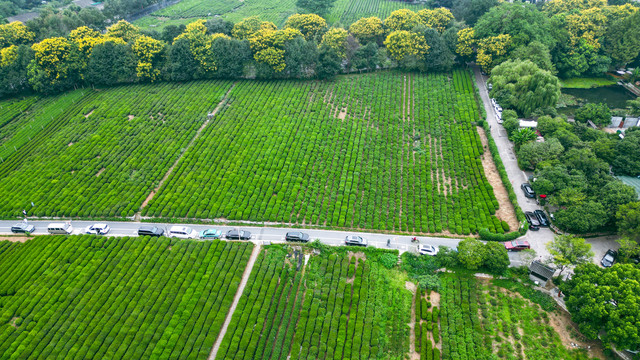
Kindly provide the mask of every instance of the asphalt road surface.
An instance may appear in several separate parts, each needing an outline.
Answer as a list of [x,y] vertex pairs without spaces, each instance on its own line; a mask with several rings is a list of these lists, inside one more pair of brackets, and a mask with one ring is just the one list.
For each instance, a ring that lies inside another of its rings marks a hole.
[[[150,223],[103,221],[74,221],[70,222],[73,227],[73,234],[84,234],[87,226],[97,223],[107,223],[112,228],[106,236],[137,236],[137,229],[143,225],[153,225],[163,228],[167,234],[169,228],[174,225],[181,225],[190,227],[198,232],[206,229],[213,228],[221,230],[223,234],[232,229],[240,229],[249,231],[252,235],[251,241],[262,244],[275,243],[285,243],[285,234],[289,231],[301,231],[309,234],[312,240],[318,239],[328,245],[336,246],[343,245],[346,235],[358,235],[366,239],[371,247],[397,249],[401,252],[409,251],[416,252],[416,244],[411,242],[411,236],[395,236],[386,234],[368,233],[349,231],[340,231],[313,229],[304,229],[240,226],[221,226],[217,225]],[[457,247],[461,239],[430,237],[418,237],[420,243],[436,246]],[[29,220],[29,224],[36,226],[33,235],[41,235],[48,234],[47,229],[48,224],[52,222],[62,222],[58,220]],[[11,234],[11,226],[19,221],[1,220],[0,225],[0,234],[5,235]],[[521,266],[519,254],[510,252],[509,256],[513,266]],[[390,246],[387,246],[387,240],[390,240]]]

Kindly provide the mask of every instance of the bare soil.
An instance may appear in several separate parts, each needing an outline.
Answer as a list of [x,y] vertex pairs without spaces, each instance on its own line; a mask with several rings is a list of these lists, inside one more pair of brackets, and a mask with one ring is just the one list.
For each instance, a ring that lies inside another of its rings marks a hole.
[[91,111],[83,116],[86,118],[87,118],[91,115],[92,115],[95,110],[91,110]]
[[107,169],[105,168],[101,168],[96,174],[95,176],[98,177]]
[[20,242],[25,242],[30,239],[32,239],[30,237],[22,236],[0,236],[0,241]]
[[128,120],[130,121],[134,119],[135,117],[135,116],[130,114],[129,116],[128,114]]
[[[578,339],[573,335],[579,333],[577,325],[570,319],[570,315],[562,309],[549,315],[550,320],[549,323],[559,335],[564,346],[570,349],[574,349],[578,348],[587,349],[588,355],[591,357],[599,359],[606,359],[603,352],[602,343],[598,341],[589,341],[585,339]],[[574,334],[567,328],[574,329],[575,333]]]
[[508,193],[501,179],[496,166],[491,156],[488,146],[488,141],[484,129],[480,127],[476,127],[480,136],[481,142],[485,151],[481,158],[486,177],[493,188],[499,207],[496,211],[496,217],[501,220],[506,221],[511,231],[515,231],[519,225],[513,205],[509,199]]

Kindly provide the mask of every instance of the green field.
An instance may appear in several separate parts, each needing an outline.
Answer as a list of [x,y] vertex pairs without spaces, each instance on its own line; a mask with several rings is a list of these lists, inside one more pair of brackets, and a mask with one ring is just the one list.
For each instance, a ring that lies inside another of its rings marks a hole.
[[390,270],[381,265],[380,257],[390,257],[391,266],[397,259],[397,255],[391,252],[382,256],[378,251],[366,251],[357,256],[342,250],[334,251],[323,251],[320,256],[313,256],[305,267],[302,252],[296,257],[288,257],[285,249],[273,246],[264,250],[257,262],[217,355],[217,359],[383,359],[402,359],[408,348],[409,332],[406,326],[410,319],[411,295],[404,287],[403,276],[396,270]]
[[[481,165],[482,146],[474,124],[479,116],[471,78],[466,70],[443,74],[405,74],[390,72],[343,76],[332,82],[301,81],[236,81],[200,81],[183,84],[133,85],[101,90],[80,90],[60,97],[0,102],[0,106],[12,107],[13,116],[2,129],[7,136],[1,140],[3,158],[0,167],[0,190],[4,195],[0,215],[6,218],[19,217],[23,208],[31,215],[94,218],[133,216],[183,151],[187,151],[142,214],[149,217],[219,219],[264,221],[338,227],[434,233],[445,231],[465,235],[486,227],[498,233],[509,227],[494,216],[498,204]],[[188,149],[188,144],[227,91],[227,102]]]
[[[263,20],[274,22],[277,26],[282,26],[288,17],[297,12],[295,0],[210,0],[184,0],[179,3],[153,13],[134,22],[138,26],[145,28],[160,28],[172,24],[182,24],[191,22],[197,19],[209,19],[213,16],[218,15],[229,21],[236,22],[251,16],[258,16]],[[406,8],[416,11],[429,7],[424,3],[411,4],[406,2],[387,0],[337,0],[327,17],[328,23],[330,24],[347,26],[363,17],[377,16],[383,19],[389,16],[392,11]]]
[[580,88],[585,89],[598,87],[615,85],[616,81],[611,79],[603,78],[570,78],[568,79],[563,79],[560,81],[563,88]]
[[180,241],[163,238],[112,238],[88,236],[41,236],[24,243],[0,242],[0,358],[5,359],[206,359],[219,332],[232,301],[253,247],[250,243]]

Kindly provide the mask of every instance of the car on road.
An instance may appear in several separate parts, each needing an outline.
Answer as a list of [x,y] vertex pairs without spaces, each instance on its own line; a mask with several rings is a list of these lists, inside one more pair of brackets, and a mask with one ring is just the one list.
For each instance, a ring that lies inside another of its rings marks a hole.
[[196,238],[197,234],[193,229],[189,227],[183,226],[173,225],[169,230],[169,237],[172,237],[184,239],[192,239]]
[[422,255],[435,256],[438,252],[439,251],[438,247],[426,244],[419,244],[421,245],[417,245],[417,250],[418,254]]
[[522,240],[515,240],[513,241],[509,241],[504,243],[504,245],[507,251],[519,251],[523,250],[530,249],[530,245],[528,241]]
[[503,110],[501,106],[496,104],[495,108],[496,112],[501,113],[502,113]]
[[156,226],[148,225],[143,225],[145,226],[141,226],[138,230],[138,235],[141,236],[153,236],[157,237],[165,235],[164,234],[164,229],[160,228]]
[[362,246],[366,247],[368,244],[367,240],[361,237],[361,236],[354,235],[350,235],[345,237],[345,243],[346,245],[355,246]]
[[492,83],[487,83],[487,88],[489,91],[492,90],[493,86],[492,87]]
[[540,210],[535,210],[534,213],[538,220],[540,224],[540,226],[544,226],[546,227],[550,226],[550,223],[544,211]]
[[523,191],[526,197],[531,198],[535,198],[535,192],[529,183],[523,183],[522,185],[521,183],[521,188]]
[[309,242],[310,238],[309,234],[301,232],[287,232],[285,236],[285,241],[290,241]]
[[601,265],[604,267],[610,267],[614,264],[618,254],[615,250],[609,249],[604,256],[601,261]]
[[496,99],[495,98],[491,98],[491,102],[494,107],[497,105]]
[[35,226],[31,224],[29,224],[25,222],[20,222],[22,223],[17,223],[12,226],[11,228],[11,232],[14,233],[33,233],[35,230]]
[[204,230],[199,233],[199,238],[202,239],[220,239],[222,236],[222,231],[217,229],[208,229]]
[[225,238],[229,240],[249,240],[252,236],[250,232],[242,230],[230,230],[226,233]]
[[85,228],[85,233],[90,234],[100,235],[104,235],[108,233],[110,229],[109,225],[105,223],[98,223],[96,224],[90,225]]

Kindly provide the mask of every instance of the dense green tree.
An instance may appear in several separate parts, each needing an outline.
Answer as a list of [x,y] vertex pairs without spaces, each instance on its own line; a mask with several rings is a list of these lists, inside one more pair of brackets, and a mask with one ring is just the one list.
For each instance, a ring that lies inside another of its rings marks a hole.
[[298,78],[310,78],[313,74],[313,67],[318,60],[318,53],[317,46],[314,41],[306,41],[303,37],[299,37],[287,43],[285,47],[285,61],[286,65],[285,72],[289,77]]
[[528,60],[537,65],[540,69],[550,71],[551,73],[555,73],[555,67],[552,60],[549,48],[541,42],[536,40],[524,45],[522,45],[514,49],[510,56],[511,59]]
[[29,47],[25,45],[19,45],[11,50],[15,52],[12,59],[7,59],[7,62],[0,64],[0,98],[2,97],[14,95],[22,93],[26,91],[30,88],[28,80],[28,73],[27,69],[34,56],[33,50]]
[[529,142],[534,141],[537,137],[536,133],[532,130],[528,128],[524,128],[518,130],[513,133],[511,139],[514,143],[517,152],[521,146]]
[[510,139],[514,132],[519,129],[519,121],[516,111],[507,109],[503,111],[502,115],[503,123],[502,125],[507,132],[508,136]]
[[611,124],[611,112],[608,106],[604,103],[587,103],[587,104],[578,109],[575,114],[575,120],[582,123],[586,123],[589,119],[596,125],[601,127]]
[[106,42],[95,45],[89,58],[87,69],[85,75],[85,80],[91,84],[100,85],[112,85],[120,83],[133,82],[135,78],[136,58],[131,50],[130,46],[111,42]]
[[560,84],[557,78],[548,71],[541,69],[531,61],[511,60],[502,63],[494,68],[490,79],[493,85],[492,95],[499,100],[503,107],[513,109],[525,116],[529,116],[534,109],[542,107],[555,106],[560,94]]
[[640,53],[640,12],[636,11],[633,15],[615,21],[608,27],[604,42],[604,51],[613,61],[614,65],[619,66],[625,66],[635,60]]
[[621,235],[640,244],[640,201],[633,201],[619,206],[616,215],[616,221],[619,233]]
[[423,35],[427,43],[430,47],[424,58],[425,69],[429,71],[446,71],[451,69],[454,63],[455,57],[445,42],[442,35],[434,29],[430,28],[423,29]]
[[334,4],[336,0],[297,0],[296,5],[302,12],[307,13],[316,14],[322,16],[326,16],[330,11]]
[[518,163],[522,168],[534,170],[539,163],[543,161],[556,160],[564,150],[564,148],[558,140],[554,138],[550,138],[543,142],[529,142],[521,146],[517,153]]
[[614,172],[619,175],[623,175],[636,176],[640,175],[640,156],[637,155],[640,154],[640,128],[630,128],[625,133],[625,137],[617,143],[616,150],[616,156],[612,164]]
[[565,119],[557,117],[553,118],[549,116],[542,116],[537,119],[538,124],[537,128],[543,136],[554,136],[555,132],[561,129],[570,130],[571,126]]
[[319,58],[318,62],[316,66],[316,74],[318,78],[323,79],[328,79],[333,77],[338,74],[341,70],[341,61],[338,55],[335,50],[328,48],[324,47],[319,49]]
[[26,23],[27,27],[36,34],[36,40],[42,40],[46,38],[66,36],[72,30],[81,26],[86,26],[96,30],[104,29],[106,18],[101,11],[95,8],[91,7],[81,9],[77,6],[71,6],[62,10],[50,8],[48,7],[42,10],[37,18],[30,20]]
[[230,36],[233,28],[233,23],[224,19],[220,17],[215,17],[215,18],[207,20],[205,24],[208,34],[217,34],[221,33]]
[[185,81],[201,77],[205,74],[198,61],[192,55],[190,48],[189,40],[186,38],[180,38],[175,41],[168,51],[168,58],[166,70],[166,76],[173,81]]
[[570,171],[564,164],[556,164],[542,167],[538,166],[535,173],[535,180],[531,183],[536,193],[549,195],[566,188],[575,189],[579,189],[583,188],[587,180],[582,172],[575,170]]
[[640,311],[636,311],[640,306],[640,269],[630,264],[619,264],[607,269],[601,268],[594,264],[587,264],[577,267],[572,278],[561,286],[561,290],[566,293],[567,297],[565,301],[574,321],[579,325],[580,331],[590,339],[596,339],[602,330],[607,332],[603,340],[612,342],[620,349],[640,349],[640,329],[637,325],[640,321]]
[[589,178],[594,178],[600,173],[608,174],[609,170],[609,165],[596,156],[592,149],[588,148],[572,148],[564,153],[562,160],[569,169],[575,169],[580,171],[585,174]]
[[580,203],[568,206],[564,209],[558,210],[555,215],[556,220],[555,221],[556,225],[562,229],[572,232],[579,233],[587,233],[595,231],[601,228],[607,223],[609,216],[604,206],[598,202],[592,201],[585,201]]
[[485,244],[486,258],[484,264],[484,266],[490,270],[491,272],[500,274],[505,272],[510,264],[510,260],[506,249],[503,243],[490,241]]
[[[217,69],[214,74],[216,77],[227,78],[241,78],[244,74],[244,65],[251,60],[251,51],[248,42],[226,37],[220,37],[213,40],[211,47],[212,58],[217,66]],[[285,56],[288,55],[285,51]]]
[[480,17],[492,8],[500,4],[499,0],[454,0],[453,3],[452,11],[456,19],[460,21],[464,20],[464,22],[470,26],[474,26]]
[[458,245],[458,255],[457,257],[459,262],[468,269],[472,270],[476,270],[485,264],[486,259],[488,255],[487,249],[483,243],[476,239],[470,238],[461,241]]
[[552,257],[552,262],[561,269],[559,275],[569,266],[576,266],[590,262],[594,255],[594,254],[591,250],[591,244],[587,243],[584,238],[576,237],[572,235],[556,235],[553,241],[546,244],[546,246]]
[[614,217],[621,205],[625,205],[634,201],[638,198],[634,188],[625,184],[621,181],[616,179],[611,181],[604,186],[599,193],[599,199],[612,218]]
[[168,25],[162,29],[161,36],[160,34],[160,39],[168,43],[169,44],[173,43],[174,39],[184,32],[186,28],[187,27],[183,24],[179,24],[181,25]]
[[367,45],[359,47],[354,54],[351,63],[352,67],[358,70],[375,70],[379,63],[379,58],[378,54],[379,46],[374,42],[369,42]]

